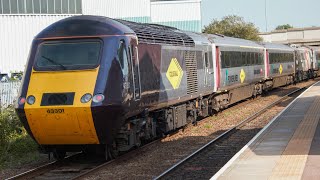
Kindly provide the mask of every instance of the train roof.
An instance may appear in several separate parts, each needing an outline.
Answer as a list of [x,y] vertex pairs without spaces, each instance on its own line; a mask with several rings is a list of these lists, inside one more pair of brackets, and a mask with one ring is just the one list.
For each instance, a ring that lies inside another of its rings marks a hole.
[[262,45],[267,49],[273,49],[280,50],[289,51],[293,51],[295,50],[291,47],[287,45],[282,44],[270,43],[266,42],[262,42],[261,45]]
[[190,37],[192,38],[196,45],[207,45],[211,44],[211,43],[207,37],[203,34],[194,32],[186,31],[183,32],[185,33]]
[[299,46],[294,48],[296,50],[303,51],[308,50],[306,51],[311,51],[311,49],[307,47],[303,46]]
[[67,37],[74,36],[85,37],[96,36],[111,35],[115,35],[134,34],[134,31],[121,23],[109,18],[101,16],[94,16],[83,15],[79,16],[75,16],[60,20],[54,23],[46,28],[37,35],[36,38],[50,38]]
[[259,44],[256,42],[248,40],[236,38],[226,36],[222,35],[214,34],[206,34],[206,35],[210,41],[218,46],[234,46],[241,47],[254,48],[263,49],[263,46]]
[[143,43],[160,44],[164,45],[183,46],[191,47],[195,46],[193,39],[184,32],[176,28],[157,24],[140,23],[123,20],[117,19],[117,21],[127,26],[133,30],[137,36],[139,41]]
[[118,19],[113,19],[106,17],[100,16],[82,15],[80,16],[75,16],[64,19],[52,24],[39,33],[35,38],[53,38],[74,36],[85,37],[95,36],[112,35],[116,35],[135,34],[138,38],[139,42],[145,43],[156,44],[161,44],[179,46],[186,46],[193,47],[195,44],[192,38],[182,31],[175,28],[156,24],[137,23]]

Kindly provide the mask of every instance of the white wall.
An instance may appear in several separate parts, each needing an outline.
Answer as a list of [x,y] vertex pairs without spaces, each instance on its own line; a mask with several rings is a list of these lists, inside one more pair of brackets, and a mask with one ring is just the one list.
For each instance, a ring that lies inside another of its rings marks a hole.
[[23,71],[26,63],[31,43],[34,37],[42,30],[49,25],[61,19],[68,17],[70,16],[65,15],[54,15],[50,16],[32,15],[0,15],[0,62],[0,72],[5,73]]
[[141,17],[150,17],[150,0],[82,0],[82,6],[83,14],[88,15],[96,15],[105,16],[113,18],[120,18]]
[[306,31],[304,33],[304,38],[307,39],[320,39],[320,29],[316,30],[312,30]]
[[290,31],[288,32],[287,33],[287,40],[293,40],[300,39],[304,39],[304,31]]
[[152,22],[161,22],[176,21],[197,20],[201,20],[201,1],[199,0],[190,0],[186,1],[166,1],[152,2],[151,5],[151,18]]

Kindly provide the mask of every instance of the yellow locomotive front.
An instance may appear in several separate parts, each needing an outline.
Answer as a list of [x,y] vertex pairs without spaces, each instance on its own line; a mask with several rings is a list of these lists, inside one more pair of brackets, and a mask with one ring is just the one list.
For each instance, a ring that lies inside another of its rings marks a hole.
[[49,41],[44,42],[39,45],[35,58],[34,65],[30,77],[25,107],[24,107],[29,124],[35,138],[39,144],[95,144],[99,143],[94,127],[90,108],[94,89],[99,68],[99,62],[102,46],[102,41],[91,39],[83,40],[71,40]]

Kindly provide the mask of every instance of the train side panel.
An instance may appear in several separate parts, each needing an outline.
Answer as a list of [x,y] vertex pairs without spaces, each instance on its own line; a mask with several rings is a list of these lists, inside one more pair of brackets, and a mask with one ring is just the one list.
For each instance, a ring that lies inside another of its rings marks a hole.
[[294,52],[292,51],[285,51],[277,49],[278,50],[272,49],[268,49],[268,62],[269,72],[268,79],[272,79],[273,81],[273,87],[279,87],[293,82],[294,78],[293,78],[295,70],[294,67]]
[[251,84],[260,81],[264,76],[263,52],[263,50],[261,49],[234,48],[225,47],[220,47],[220,63],[221,67],[220,72],[220,90],[230,89],[238,86],[242,86],[246,84]]

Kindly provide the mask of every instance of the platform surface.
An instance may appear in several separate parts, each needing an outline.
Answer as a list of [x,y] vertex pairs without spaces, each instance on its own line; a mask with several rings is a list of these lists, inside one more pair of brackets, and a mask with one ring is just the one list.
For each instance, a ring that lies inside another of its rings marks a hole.
[[245,180],[254,179],[260,179],[258,180],[269,179],[320,179],[320,126],[319,122],[320,116],[320,81],[307,90],[297,98],[256,136],[240,151],[215,175],[211,178],[220,180],[229,179]]

